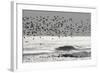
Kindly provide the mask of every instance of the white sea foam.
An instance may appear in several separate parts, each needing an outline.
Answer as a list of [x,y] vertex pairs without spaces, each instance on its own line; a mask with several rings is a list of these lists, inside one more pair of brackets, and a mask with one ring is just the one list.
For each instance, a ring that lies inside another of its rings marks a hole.
[[35,52],[33,53],[40,52],[51,52],[55,50],[55,48],[62,46],[68,46],[66,45],[70,46],[68,45],[72,46],[76,47],[74,48],[83,49],[90,48],[91,42],[91,38],[89,37],[59,37],[61,38],[57,37],[53,37],[47,36],[49,37],[45,36],[40,36],[42,37],[36,36],[37,37],[29,36],[31,37],[27,36],[23,36],[26,38],[23,38],[23,44],[24,52],[26,53],[31,52],[29,53]]

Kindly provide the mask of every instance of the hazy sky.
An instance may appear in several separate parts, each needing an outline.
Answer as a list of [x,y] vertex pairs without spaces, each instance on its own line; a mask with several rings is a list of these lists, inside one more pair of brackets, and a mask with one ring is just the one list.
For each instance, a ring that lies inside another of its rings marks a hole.
[[91,13],[85,13],[79,12],[81,13],[77,12],[62,12],[58,11],[60,12],[56,11],[47,11],[33,10],[23,10],[23,16],[33,16],[31,17],[40,16],[49,16],[47,15],[51,16],[55,16],[53,15],[58,16],[56,15],[60,16],[64,16],[67,20],[67,18],[73,18],[73,20],[77,22],[81,20],[85,20],[88,19],[90,21],[87,23],[90,23]]

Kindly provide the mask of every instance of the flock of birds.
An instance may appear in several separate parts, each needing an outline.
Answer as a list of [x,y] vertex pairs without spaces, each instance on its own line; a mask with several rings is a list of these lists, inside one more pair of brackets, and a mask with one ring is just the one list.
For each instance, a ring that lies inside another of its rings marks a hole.
[[60,16],[37,16],[33,17],[29,16],[26,16],[22,18],[23,20],[23,34],[29,36],[73,36],[78,34],[79,36],[86,33],[87,34],[85,35],[90,34],[91,28],[90,24],[88,20],[88,18],[85,22],[87,23],[84,23],[84,20],[80,20],[80,22],[75,23],[73,18],[67,18],[66,20],[66,17]]

